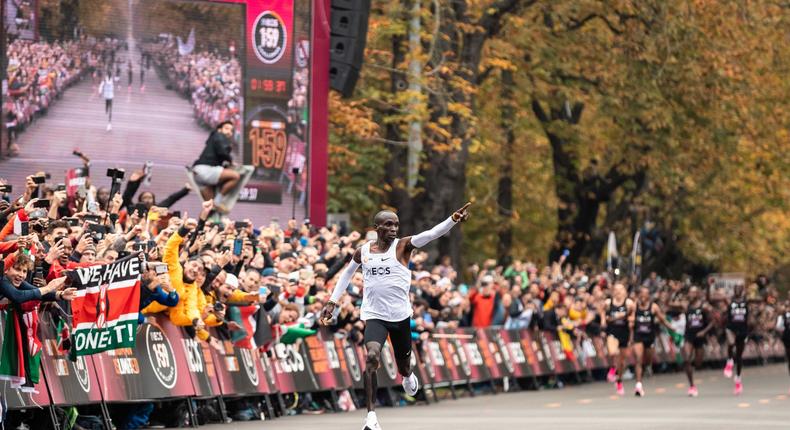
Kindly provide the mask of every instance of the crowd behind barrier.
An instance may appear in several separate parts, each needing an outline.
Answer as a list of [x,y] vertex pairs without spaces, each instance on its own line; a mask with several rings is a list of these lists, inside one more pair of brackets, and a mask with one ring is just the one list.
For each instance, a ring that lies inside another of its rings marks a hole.
[[196,117],[200,123],[208,127],[212,127],[224,121],[232,121],[236,130],[241,130],[241,67],[237,58],[216,52],[198,51],[185,55],[179,55],[177,44],[165,41],[144,43],[141,48],[146,64],[151,60],[161,77],[171,88],[190,100]]
[[[363,274],[357,272],[342,299],[335,320],[326,328],[317,322],[341,271],[358,247],[373,236],[332,226],[327,228],[293,220],[282,226],[276,220],[256,228],[250,220],[235,221],[214,211],[210,201],[196,219],[167,209],[174,197],[158,206],[154,194],[144,190],[135,196],[147,173],[141,171],[131,174],[123,194],[123,181],[114,179],[112,188],[94,185],[111,179],[84,176],[60,190],[41,172],[30,177],[12,193],[0,193],[0,253],[6,258],[3,297],[11,308],[43,300],[35,314],[40,318],[32,344],[41,343],[43,377],[37,381],[38,394],[6,389],[4,393],[10,409],[42,405],[113,403],[167,399],[230,397],[361,389],[364,354],[359,306],[364,296]],[[414,275],[409,293],[413,308],[412,333],[420,378],[428,388],[460,385],[509,378],[540,378],[582,373],[609,366],[601,329],[605,305],[614,280],[614,273],[565,263],[564,257],[544,267],[517,260],[505,265],[489,260],[458,273],[446,256],[432,264],[426,251],[414,251],[408,265]],[[140,283],[140,321],[134,346],[68,360],[73,344],[70,314],[71,295],[57,285],[70,271],[142,255],[148,264]],[[780,302],[776,288],[762,275],[747,287],[751,336],[747,357],[781,357],[782,347],[775,334],[777,317],[790,302]],[[685,313],[672,308],[672,303],[682,300],[691,284],[690,279],[665,281],[653,272],[641,283],[635,277],[618,280],[628,285],[632,299],[640,285],[645,287],[681,334]],[[726,310],[726,292],[711,285],[706,291],[715,327],[708,340],[707,360],[721,360]],[[391,350],[385,348],[379,376],[382,388],[400,384]],[[658,344],[658,363],[677,363],[678,346],[664,333]],[[39,288],[41,297],[20,299],[18,290]]]

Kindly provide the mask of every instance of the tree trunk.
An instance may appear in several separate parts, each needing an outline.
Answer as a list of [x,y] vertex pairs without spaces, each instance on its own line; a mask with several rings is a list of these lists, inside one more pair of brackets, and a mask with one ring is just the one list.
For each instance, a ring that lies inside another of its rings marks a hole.
[[513,128],[515,117],[513,105],[514,83],[512,70],[502,70],[502,99],[501,126],[505,133],[505,139],[501,154],[503,153],[500,177],[498,182],[497,195],[498,214],[500,218],[499,239],[497,249],[497,258],[500,264],[507,265],[511,255],[513,232],[513,205],[512,178],[513,160],[510,155],[514,153],[515,134]]
[[[405,181],[407,172],[408,160],[408,148],[404,146],[390,145],[390,159],[386,165],[385,180],[392,187],[389,196],[389,204],[398,212],[402,233],[412,234],[413,230],[411,223],[414,217],[412,200]],[[391,66],[393,70],[390,74],[390,90],[393,94],[404,91],[407,87],[407,81],[404,73],[397,71],[397,67],[405,60],[405,54],[403,47],[404,37],[396,34],[392,39],[392,50],[393,54]],[[386,126],[385,133],[386,139],[391,142],[400,142],[404,140],[398,124],[391,123]],[[371,226],[373,213],[371,216]]]
[[[643,170],[633,174],[622,174],[617,163],[604,174],[594,172],[595,164],[586,172],[579,172],[570,152],[566,149],[568,144],[550,125],[555,122],[561,122],[571,126],[579,123],[584,107],[581,103],[571,104],[567,101],[546,111],[538,100],[532,100],[532,109],[537,118],[542,124],[551,146],[555,180],[555,190],[558,200],[558,228],[555,238],[555,242],[549,254],[550,261],[557,261],[565,248],[570,251],[568,261],[574,263],[584,260],[588,262],[596,262],[601,255],[605,241],[605,235],[609,227],[629,216],[628,211],[619,211],[616,217],[608,217],[605,225],[599,229],[596,224],[601,204],[608,202],[615,191],[629,180],[637,182],[636,193],[641,192],[645,179]],[[626,198],[633,199],[635,193]]]
[[[393,148],[393,156],[388,171],[388,179],[393,188],[390,194],[390,202],[399,209],[402,234],[408,235],[429,229],[449,216],[464,204],[466,196],[466,165],[473,132],[474,118],[454,112],[448,107],[451,102],[471,108],[475,105],[472,93],[459,87],[457,80],[463,80],[472,87],[477,87],[483,46],[488,39],[496,36],[501,29],[503,17],[519,8],[525,8],[535,4],[536,0],[497,0],[480,20],[474,22],[470,17],[467,4],[464,0],[451,3],[443,9],[440,30],[441,36],[436,42],[436,51],[455,64],[451,71],[441,75],[441,89],[437,92],[441,97],[431,96],[431,121],[437,122],[440,116],[448,115],[452,120],[447,130],[452,138],[460,140],[460,145],[450,143],[451,149],[438,150],[428,144],[424,152],[427,162],[421,165],[421,179],[417,187],[422,192],[412,197],[405,192],[406,178],[405,173],[406,161],[404,148]],[[454,228],[449,234],[427,247],[430,257],[450,256],[455,267],[460,268],[462,234],[460,228]],[[475,29],[467,32],[459,27],[459,22]],[[402,54],[399,59],[394,59],[392,64],[402,64],[403,58]]]

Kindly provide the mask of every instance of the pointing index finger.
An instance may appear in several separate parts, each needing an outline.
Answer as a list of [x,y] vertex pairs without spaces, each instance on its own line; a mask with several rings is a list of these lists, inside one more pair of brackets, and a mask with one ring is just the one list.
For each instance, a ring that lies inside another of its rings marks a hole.
[[472,202],[467,202],[461,209],[461,211],[463,211],[467,210],[467,208],[471,206]]

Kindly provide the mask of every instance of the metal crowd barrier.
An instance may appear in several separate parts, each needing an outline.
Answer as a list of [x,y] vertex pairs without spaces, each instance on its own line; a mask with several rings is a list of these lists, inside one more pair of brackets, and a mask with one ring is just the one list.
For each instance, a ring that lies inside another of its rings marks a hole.
[[[272,416],[272,404],[288,393],[331,392],[335,400],[339,391],[363,388],[364,348],[334,335],[326,328],[294,345],[275,344],[267,354],[257,350],[236,348],[227,340],[221,352],[189,336],[162,315],[138,327],[136,347],[79,357],[73,363],[59,347],[59,335],[48,312],[40,312],[39,336],[42,343],[41,380],[36,386],[38,393],[25,393],[7,388],[3,392],[10,410],[37,407],[101,404],[105,418],[109,419],[107,404],[142,401],[195,398],[228,398],[253,395],[270,396],[267,405]],[[471,390],[472,384],[491,383],[505,379],[538,384],[538,380],[566,375],[580,380],[589,378],[590,372],[607,368],[609,364],[603,340],[583,338],[565,351],[556,333],[491,327],[484,329],[463,328],[438,330],[429,339],[413,343],[413,363],[426,391],[426,400],[437,400],[436,389],[448,387],[455,398],[457,388]],[[383,349],[382,364],[378,372],[379,387],[392,391],[401,381],[391,349],[388,344]],[[746,360],[784,358],[784,347],[779,339],[768,339],[758,345],[750,341],[745,351]],[[657,336],[654,363],[681,364],[679,351],[665,332]],[[706,361],[726,360],[726,348],[711,338],[706,347]],[[5,322],[4,310],[0,315],[1,324]]]

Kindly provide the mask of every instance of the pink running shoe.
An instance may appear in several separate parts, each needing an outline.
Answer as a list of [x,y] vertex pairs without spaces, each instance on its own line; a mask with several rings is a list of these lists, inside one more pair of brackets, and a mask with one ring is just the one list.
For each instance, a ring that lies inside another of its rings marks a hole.
[[616,391],[618,395],[623,396],[624,394],[624,388],[622,382],[617,382],[616,385]]
[[734,394],[737,396],[741,394],[742,394],[743,389],[743,385],[741,381],[736,381],[735,383]]
[[612,368],[610,368],[608,373],[607,376],[607,380],[609,383],[613,383],[616,382],[616,370],[613,366]]
[[730,379],[733,375],[733,360],[729,359],[728,359],[726,363],[725,367],[723,371],[725,377]]
[[698,395],[698,391],[695,385],[688,388],[688,396],[691,397],[697,397]]

